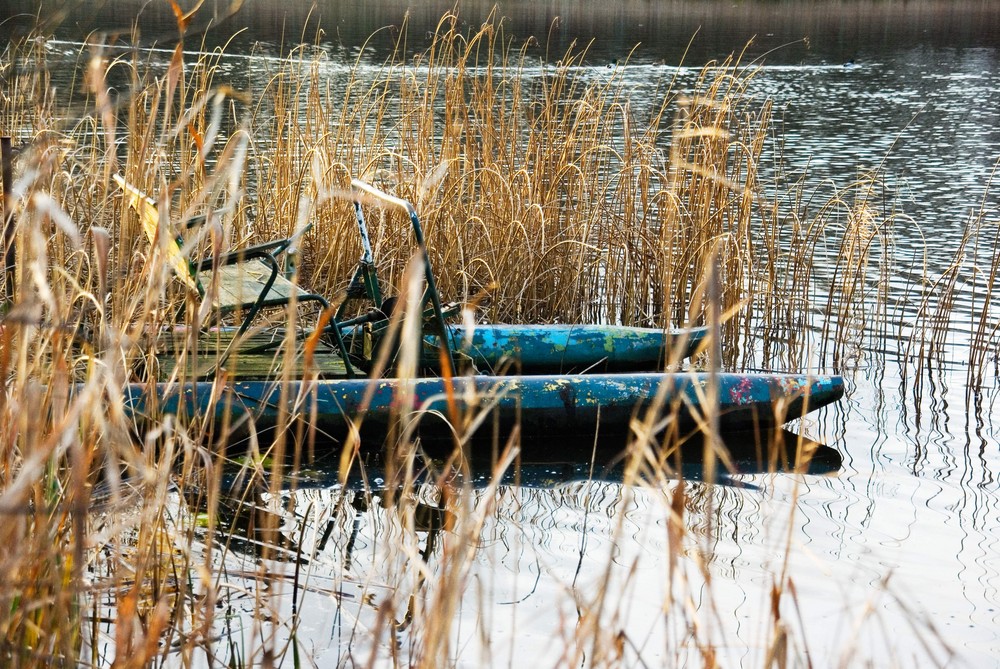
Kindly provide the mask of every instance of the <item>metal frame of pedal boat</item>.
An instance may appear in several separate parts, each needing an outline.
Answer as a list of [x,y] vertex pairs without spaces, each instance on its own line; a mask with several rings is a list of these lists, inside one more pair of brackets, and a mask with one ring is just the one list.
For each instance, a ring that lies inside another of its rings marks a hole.
[[[225,349],[217,352],[216,359],[210,367],[198,372],[210,379],[236,350],[252,323],[265,308],[308,302],[318,303],[324,312],[331,306],[324,296],[306,290],[293,280],[296,249],[299,239],[311,229],[313,223],[297,228],[290,236],[194,261],[183,252],[184,240],[162,215],[157,202],[120,174],[114,173],[113,178],[125,195],[127,207],[135,211],[151,244],[163,248],[175,274],[203,300],[208,296],[202,277],[210,274],[210,281],[220,281],[219,288],[224,284],[242,294],[257,295],[252,299],[223,300],[220,292],[211,299],[218,316],[242,311],[240,323]],[[226,279],[227,268],[246,266],[254,262],[264,279],[250,284],[232,274]],[[349,378],[355,378],[354,369],[346,353],[347,349],[340,329],[333,323],[325,328],[344,355],[345,374]],[[205,214],[188,219],[185,226],[188,230],[202,225],[206,220]],[[250,355],[270,349],[268,345],[239,350],[241,355]],[[287,264],[285,273],[281,271],[277,257],[285,255]]]
[[[362,244],[362,255],[348,286],[347,296],[333,317],[339,332],[366,323],[387,325],[388,319],[381,311],[384,302],[377,276],[372,247],[362,204],[371,201],[400,210],[408,217],[412,227],[415,241],[423,262],[426,285],[421,301],[422,308],[430,301],[430,320],[440,340],[440,347],[448,369],[442,370],[444,376],[452,376],[456,369],[455,360],[448,334],[443,305],[438,292],[422,227],[415,207],[408,201],[386,193],[372,185],[354,178],[351,183],[351,198],[354,205],[356,220]],[[351,319],[344,319],[347,305],[351,300],[367,298],[374,304],[376,312]],[[349,357],[349,352],[341,336],[337,342],[346,361]],[[422,317],[420,339],[423,340],[423,321]]]
[[[351,331],[357,326],[363,326],[372,337],[383,335],[389,324],[389,316],[385,313],[382,289],[379,283],[369,230],[361,204],[366,198],[405,212],[412,224],[415,239],[423,257],[427,286],[421,305],[422,312],[421,331],[422,344],[436,347],[444,352],[452,373],[457,369],[456,364],[466,352],[456,353],[455,339],[443,319],[452,314],[451,305],[444,305],[437,290],[419,217],[413,205],[406,200],[389,195],[369,184],[356,179],[351,182],[351,196],[355,209],[356,221],[362,248],[362,254],[348,285],[345,298],[339,306],[335,318],[346,341],[345,355],[359,355],[367,361],[367,345],[358,343],[360,330]],[[345,318],[351,303],[360,300],[367,300],[375,307],[367,313],[350,319]],[[437,335],[437,340],[423,337],[423,325],[429,319],[435,326],[432,334]],[[693,328],[691,335],[696,342],[702,338]],[[647,366],[629,367],[627,371],[646,370]],[[668,349],[660,349],[664,356],[668,355]],[[436,367],[433,362],[428,367]]]

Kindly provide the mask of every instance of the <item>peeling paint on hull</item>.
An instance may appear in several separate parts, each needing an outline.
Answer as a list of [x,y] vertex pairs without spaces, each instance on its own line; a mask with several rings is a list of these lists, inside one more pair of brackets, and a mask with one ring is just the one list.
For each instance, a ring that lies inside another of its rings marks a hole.
[[[505,430],[519,423],[523,434],[537,436],[627,432],[631,419],[659,406],[660,415],[670,415],[687,429],[697,424],[699,417],[716,408],[722,430],[738,430],[777,426],[842,398],[844,390],[842,377],[770,374],[645,373],[641,374],[602,374],[571,376],[475,376],[454,378],[452,395],[459,419],[484,410],[492,414],[483,424],[490,426],[495,418]],[[374,432],[386,430],[393,416],[405,415],[419,420],[421,432],[450,431],[445,419],[449,414],[446,380],[439,378],[409,379],[293,381],[284,382],[248,381],[219,386],[206,382],[171,386],[167,384],[126,386],[126,400],[129,413],[137,419],[161,414],[207,415],[218,422],[227,418],[236,423],[252,419],[258,430],[274,425],[282,413],[307,421],[334,439],[343,439],[351,419],[360,419],[363,428]]]
[[[449,325],[452,350],[468,356],[481,371],[497,370],[508,364],[523,374],[545,374],[576,373],[586,370],[605,373],[662,369],[666,361],[685,359],[693,353],[707,336],[707,327],[670,330],[602,325],[517,325],[483,324],[475,327],[470,333],[461,325]],[[425,338],[433,349],[439,339],[436,335]],[[437,355],[427,355],[428,360],[437,360]]]

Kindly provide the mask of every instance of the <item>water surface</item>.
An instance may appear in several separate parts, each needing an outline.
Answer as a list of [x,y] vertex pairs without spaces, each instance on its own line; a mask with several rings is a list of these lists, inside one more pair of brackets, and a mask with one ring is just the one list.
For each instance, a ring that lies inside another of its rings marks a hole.
[[[946,318],[945,354],[934,363],[917,366],[908,347],[921,310],[941,296],[922,284],[952,267],[971,217],[982,207],[993,226],[1000,222],[997,190],[987,188],[1000,154],[1000,15],[992,3],[739,3],[604,3],[599,7],[557,3],[504,3],[512,36],[544,35],[557,15],[548,57],[563,51],[574,37],[596,39],[581,70],[586,77],[608,77],[608,64],[618,65],[638,107],[679,70],[681,87],[692,85],[697,69],[708,59],[724,57],[757,35],[747,61],[763,55],[751,94],[774,100],[779,111],[772,176],[793,180],[804,174],[816,202],[876,169],[879,206],[896,217],[883,254],[893,262],[888,278],[889,322],[868,322],[858,337],[859,349],[835,370],[847,374],[851,388],[847,399],[792,428],[837,450],[845,461],[833,474],[737,473],[716,484],[690,482],[687,522],[696,548],[681,567],[693,607],[705,623],[702,639],[718,647],[725,665],[759,664],[771,632],[768,599],[777,574],[786,574],[798,590],[793,628],[798,656],[822,666],[871,660],[875,665],[943,662],[953,653],[972,666],[992,665],[1000,649],[1000,517],[998,427],[991,418],[997,390],[994,378],[973,402],[966,395],[966,364],[972,328],[969,309],[997,310],[981,299],[991,248],[969,246],[956,278],[956,308]],[[669,597],[668,498],[678,483],[626,488],[613,476],[593,477],[583,457],[553,468],[532,485],[511,485],[476,493],[485,521],[455,636],[465,666],[485,656],[498,665],[531,658],[544,665],[558,664],[582,617],[573,600],[588,601],[608,582],[615,624],[629,640],[626,656],[654,666],[698,655],[693,648],[679,649],[671,620],[684,620],[681,607],[662,610]],[[291,533],[314,551],[307,604],[310,644],[319,661],[345,657],[353,621],[377,627],[376,609],[357,605],[364,597],[405,599],[396,579],[414,555],[386,545],[405,541],[397,518],[376,503],[357,503],[348,514],[338,498],[358,499],[358,492],[320,484],[296,495],[286,519]],[[327,3],[310,20],[323,22],[330,74],[351,66],[365,37],[381,26],[401,23],[396,3]],[[250,3],[238,20],[250,23],[236,44],[264,40],[259,57],[277,54],[292,35],[316,33],[305,27],[308,3],[284,2],[288,20],[270,3]],[[78,48],[81,30],[127,24],[131,3],[119,2],[62,23],[67,54]],[[810,326],[817,345],[809,368],[830,371],[836,366],[817,339],[832,315],[817,311]],[[410,12],[414,49],[441,11],[433,3]],[[235,79],[254,80],[260,61],[239,57],[239,45],[223,63]],[[143,40],[167,39],[167,20],[151,5],[144,10]],[[391,42],[387,30],[366,55],[373,77]],[[486,6],[463,3],[463,20],[475,25]],[[426,547],[428,530],[411,539]],[[320,542],[332,522],[332,539]]]

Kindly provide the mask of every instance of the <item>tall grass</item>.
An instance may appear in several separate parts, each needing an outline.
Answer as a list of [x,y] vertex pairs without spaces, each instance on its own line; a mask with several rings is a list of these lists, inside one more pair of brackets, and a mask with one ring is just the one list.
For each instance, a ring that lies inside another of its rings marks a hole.
[[[216,252],[288,234],[305,219],[316,222],[301,251],[300,278],[321,293],[339,297],[360,251],[349,204],[332,196],[357,175],[418,204],[441,292],[452,299],[477,301],[488,321],[607,322],[662,326],[722,320],[719,367],[805,368],[813,359],[805,332],[811,309],[823,309],[831,323],[820,335],[823,364],[848,365],[870,312],[872,267],[887,263],[891,223],[874,212],[862,183],[815,209],[797,192],[769,194],[759,175],[771,134],[771,104],[749,95],[754,69],[737,59],[705,67],[691,91],[664,80],[652,110],[639,114],[620,78],[626,63],[595,77],[575,47],[549,67],[533,62],[530,46],[512,50],[499,18],[468,34],[447,14],[430,49],[411,60],[396,55],[371,78],[347,69],[345,86],[334,87],[325,60],[304,47],[249,91],[224,78],[215,53],[190,60],[180,48],[162,63],[154,53],[95,47],[84,55],[86,100],[69,103],[51,98],[42,41],[15,44],[3,56],[9,75],[0,130],[22,142],[14,193],[18,258],[17,288],[4,319],[0,352],[2,465],[0,485],[0,657],[6,665],[308,665],[300,598],[321,589],[347,618],[343,661],[440,666],[492,657],[463,658],[454,631],[478,585],[473,577],[485,528],[495,526],[519,490],[502,485],[502,474],[517,476],[520,440],[496,441],[486,489],[472,486],[467,435],[458,430],[455,452],[430,460],[403,423],[385,448],[387,491],[346,486],[351,471],[370,476],[357,435],[345,435],[335,498],[300,509],[286,491],[304,477],[316,434],[304,428],[281,430],[275,443],[230,444],[235,427],[194,415],[133,424],[124,410],[121,388],[157,365],[154,335],[179,318],[193,333],[210,320],[205,305],[173,279],[163,253],[150,246],[109,179],[117,171],[155,197],[174,227],[207,212],[210,223],[186,234],[190,253]],[[692,594],[712,580],[704,556],[719,490],[711,485],[676,483],[679,445],[662,440],[658,415],[638,418],[625,460],[621,504],[611,514],[610,541],[624,534],[634,494],[657,499],[670,563],[661,609],[678,622],[665,656],[714,667],[722,640],[711,632],[717,611],[697,612]],[[608,556],[605,581],[588,591],[562,593],[576,614],[557,637],[559,664],[613,665],[640,660],[642,644],[616,631],[638,582],[615,571]],[[794,582],[775,572],[763,645],[749,663],[768,666],[809,659],[796,635]],[[376,253],[385,282],[415,296],[406,220],[386,211],[373,216]],[[381,526],[365,548],[373,565],[368,580],[350,566],[362,514]],[[308,586],[309,569],[331,541],[337,557],[332,584]],[[834,278],[816,277],[815,262],[832,238],[838,246]],[[977,352],[996,345],[987,320],[980,321]],[[279,524],[295,512],[307,520],[293,537]],[[501,614],[483,604],[482,646],[490,647],[489,617]],[[710,461],[726,455],[708,424]],[[793,462],[805,468],[810,447],[799,442]],[[194,354],[193,336],[176,355]]]

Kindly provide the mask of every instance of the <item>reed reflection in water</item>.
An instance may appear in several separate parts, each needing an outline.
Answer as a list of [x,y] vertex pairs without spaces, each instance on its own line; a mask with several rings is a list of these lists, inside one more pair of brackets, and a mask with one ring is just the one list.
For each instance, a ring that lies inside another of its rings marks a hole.
[[[678,663],[696,661],[705,646],[715,648],[722,663],[740,662],[756,651],[747,651],[773,635],[772,590],[793,582],[798,607],[795,633],[847,664],[865,659],[875,646],[880,658],[906,653],[909,635],[925,635],[929,655],[944,663],[949,654],[949,645],[929,631],[932,623],[910,609],[904,585],[886,584],[886,571],[863,558],[866,551],[882,549],[902,528],[891,524],[909,515],[911,531],[924,500],[915,495],[919,483],[900,481],[909,491],[894,506],[880,503],[880,519],[866,519],[862,493],[845,499],[839,478],[761,473],[750,468],[719,486],[690,480],[624,483],[597,461],[580,470],[583,455],[565,463],[524,461],[512,475],[521,483],[492,485],[486,472],[472,490],[448,494],[430,481],[415,486],[413,494],[387,503],[387,491],[338,486],[300,489],[288,497],[259,499],[275,515],[285,541],[295,540],[300,563],[267,561],[267,582],[236,581],[233,587],[248,588],[242,613],[248,627],[259,595],[287,620],[293,607],[291,581],[298,580],[294,606],[306,612],[297,631],[320,643],[310,648],[318,662],[400,653],[401,660],[427,652],[411,645],[427,633],[421,612],[452,587],[462,586],[452,643],[473,657],[485,652],[493,664],[528,658],[549,666],[592,656],[593,646],[623,644],[621,661]],[[926,582],[927,567],[944,568],[947,555],[929,552],[896,563],[894,578],[905,584]],[[446,578],[456,551],[470,549],[461,518],[476,518],[474,557],[456,582]],[[858,625],[874,606],[872,625],[894,624],[901,635],[859,640],[872,635],[843,623],[858,611]],[[235,551],[222,558],[230,574],[254,573],[260,553]],[[930,595],[944,594],[949,585],[941,580],[925,585]],[[368,480],[381,483],[380,470],[370,469]],[[273,630],[281,639],[290,637],[280,626]]]

